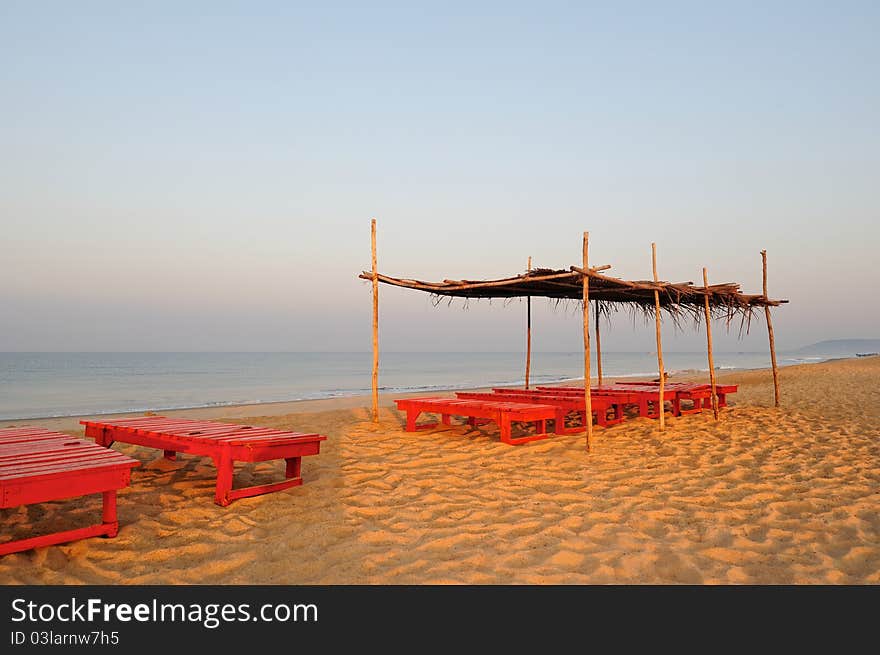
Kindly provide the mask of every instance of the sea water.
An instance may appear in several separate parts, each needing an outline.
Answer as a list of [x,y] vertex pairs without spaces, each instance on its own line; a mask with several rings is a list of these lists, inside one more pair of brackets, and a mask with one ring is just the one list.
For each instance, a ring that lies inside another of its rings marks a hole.
[[[315,352],[229,353],[190,352],[172,353],[88,353],[0,353],[0,420],[203,407],[339,397],[370,393],[372,353]],[[382,352],[379,387],[385,394],[523,384],[525,355],[521,352],[462,352],[458,353]],[[583,352],[533,353],[530,380],[533,385],[582,378]],[[603,372],[606,377],[626,376],[651,378],[657,372],[656,354],[650,352],[603,352]],[[715,368],[723,370],[757,368],[770,366],[768,353],[716,353]],[[664,364],[668,372],[707,370],[706,353],[664,352]],[[820,360],[824,358],[779,354],[780,365]]]

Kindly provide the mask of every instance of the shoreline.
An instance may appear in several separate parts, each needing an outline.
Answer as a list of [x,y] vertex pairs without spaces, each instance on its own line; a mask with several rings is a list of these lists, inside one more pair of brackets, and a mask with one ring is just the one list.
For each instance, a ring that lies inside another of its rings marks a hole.
[[[170,408],[166,409],[153,409],[14,419],[0,419],[0,428],[39,424],[44,427],[65,432],[81,431],[80,420],[94,420],[142,416],[148,413],[174,417],[186,416],[198,419],[213,419],[281,416],[291,414],[353,409],[368,407],[370,402],[370,393],[322,398]],[[429,395],[449,395],[459,391],[475,391],[488,390],[493,387],[511,387],[522,386],[522,382],[487,386],[436,388],[424,391],[386,392],[379,391],[379,407],[393,407],[393,400],[400,398],[411,398]],[[737,374],[770,373],[770,367],[715,370],[719,382]],[[670,374],[668,380],[673,381],[692,381],[708,374],[707,369],[703,371],[689,370]],[[871,358],[842,357],[814,362],[805,362],[780,366],[780,370],[825,364],[837,361],[863,360]],[[580,382],[584,378],[574,377],[541,384],[549,386],[562,385],[569,382]],[[608,380],[625,379],[644,376],[641,374],[606,376]]]
[[[346,401],[359,398],[369,398],[371,390],[364,388],[352,393],[329,391],[327,395],[308,394],[304,397],[262,401],[215,401],[204,404],[153,406],[101,410],[90,412],[67,413],[24,416],[0,417],[0,428],[22,423],[29,424],[35,421],[60,421],[85,418],[135,416],[147,413],[158,413],[174,415],[179,412],[203,411],[224,413],[226,409],[243,409],[251,407],[286,405],[297,403],[332,402],[339,401],[347,407],[351,406]],[[500,387],[516,387],[524,385],[524,379],[478,385],[440,384],[421,387],[399,386],[384,390],[380,388],[380,396],[394,395],[401,397],[409,397],[422,394],[445,394],[457,391],[469,391]],[[671,379],[688,380],[701,375],[708,376],[709,368],[686,368],[666,371]],[[533,381],[535,385],[557,385],[584,380],[579,376],[564,377],[554,376],[549,379]],[[830,361],[856,359],[855,355],[851,356],[801,361],[778,365],[780,369],[807,364],[819,364]],[[716,375],[763,370],[770,370],[770,365],[758,367],[716,367]],[[642,372],[605,375],[608,380],[620,379],[647,378],[656,376],[656,372]]]

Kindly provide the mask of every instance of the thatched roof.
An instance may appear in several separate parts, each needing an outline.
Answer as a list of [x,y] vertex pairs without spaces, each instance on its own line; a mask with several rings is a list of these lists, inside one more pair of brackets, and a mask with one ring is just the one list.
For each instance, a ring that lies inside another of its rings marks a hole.
[[[707,288],[688,282],[679,283],[644,281],[628,281],[604,275],[597,271],[609,268],[605,266],[587,271],[589,278],[589,298],[597,302],[602,311],[609,312],[618,304],[653,312],[655,304],[654,291],[658,290],[661,307],[676,318],[684,312],[699,320],[704,310],[705,296],[709,298],[710,310],[714,316],[729,318],[736,314],[750,316],[753,309],[768,306],[774,307],[789,301],[769,299],[762,295],[742,294],[738,283],[713,284]],[[378,275],[378,281],[395,286],[428,292],[438,297],[487,298],[544,297],[563,300],[582,300],[584,270],[572,265],[569,270],[535,269],[517,276],[493,280],[444,280],[440,282],[431,282]],[[365,271],[358,277],[372,280],[372,273]]]

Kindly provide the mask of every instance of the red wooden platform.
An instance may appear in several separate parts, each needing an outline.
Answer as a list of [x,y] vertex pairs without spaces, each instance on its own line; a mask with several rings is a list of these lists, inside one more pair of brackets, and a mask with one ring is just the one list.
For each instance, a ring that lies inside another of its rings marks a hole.
[[[591,387],[591,399],[597,397],[605,397],[614,398],[624,404],[637,406],[641,417],[658,418],[659,392],[658,388],[642,386],[603,385]],[[540,386],[536,389],[545,392],[551,392],[568,394],[583,397],[584,393],[583,387],[556,387]],[[677,407],[674,394],[668,392],[664,397],[664,403],[667,399],[672,403],[673,414],[677,415]]]
[[[716,385],[716,395],[718,399],[718,403],[719,407],[723,407],[727,406],[727,394],[736,393],[738,389],[738,385]],[[708,401],[704,401],[704,408],[711,408],[711,396]]]
[[[506,402],[440,398],[413,398],[409,399],[394,400],[398,409],[407,413],[407,432],[435,427],[437,423],[417,425],[416,420],[422,412],[440,414],[442,423],[449,426],[451,415],[469,417],[469,425],[476,425],[479,418],[499,424],[501,442],[513,445],[544,439],[550,436],[546,430],[546,421],[557,419],[557,407],[544,404],[529,404],[517,402]],[[512,437],[512,422],[536,423],[536,434],[517,438]]]
[[[709,390],[709,396],[698,394],[704,408],[711,408],[711,385],[704,383],[680,382],[668,382],[663,386],[666,388],[673,388],[677,390],[696,391]],[[716,395],[718,399],[719,408],[727,406],[727,394],[736,393],[738,389],[738,385],[716,385]],[[646,386],[659,387],[659,382],[649,381],[620,381],[615,384],[622,386]],[[697,398],[694,399],[694,412],[699,411],[697,404]]]
[[113,538],[118,532],[116,508],[116,491],[129,485],[131,468],[139,466],[140,462],[115,451],[103,448],[91,442],[41,428],[21,428],[0,429],[0,508],[6,508],[99,493],[103,500],[102,523],[90,526],[24,539],[0,543],[0,555],[102,535]]
[[[301,469],[301,457],[320,453],[320,443],[327,437],[313,433],[301,433],[251,426],[155,416],[107,421],[82,421],[86,435],[95,439],[98,444],[109,447],[115,440],[164,450],[166,459],[174,459],[177,452],[212,457],[217,469],[215,501],[218,505],[227,506],[234,500],[277,491],[302,484]],[[236,489],[232,488],[235,462],[258,462],[284,458],[286,464],[285,481]]]
[[[468,392],[457,392],[456,396],[463,399],[525,403],[533,403],[551,405],[557,408],[554,431],[558,434],[567,434],[584,431],[586,425],[585,416],[585,402],[583,396],[579,397],[569,394],[556,394],[536,390],[514,389],[494,389],[492,393]],[[608,426],[624,421],[623,404],[613,397],[598,397],[593,399],[591,410],[596,414],[596,423],[601,426]],[[581,420],[580,426],[566,428],[564,424],[565,417],[572,412],[578,413]],[[613,417],[608,419],[608,410],[613,410]]]

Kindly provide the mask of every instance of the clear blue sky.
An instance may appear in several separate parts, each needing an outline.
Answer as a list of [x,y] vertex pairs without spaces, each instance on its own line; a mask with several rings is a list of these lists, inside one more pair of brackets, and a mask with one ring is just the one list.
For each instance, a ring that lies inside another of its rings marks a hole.
[[[538,266],[563,267],[579,262],[581,231],[590,230],[593,262],[614,264],[611,274],[629,278],[650,277],[650,242],[657,241],[661,279],[697,281],[704,264],[712,281],[741,281],[748,291],[760,291],[760,249],[769,251],[771,295],[792,299],[774,319],[781,347],[796,347],[822,338],[879,337],[879,306],[854,307],[878,286],[880,131],[880,2],[596,3],[212,3],[11,2],[0,2],[0,350],[369,350],[370,286],[355,276],[369,265],[369,218],[379,218],[380,271],[426,279],[507,275],[522,270],[530,254]],[[382,345],[389,350],[514,350],[522,347],[523,305],[498,302],[433,308],[424,294],[382,288]],[[579,313],[534,302],[537,350],[575,350],[581,347]],[[605,349],[646,349],[653,343],[653,329],[621,315],[602,338]],[[718,336],[721,349],[765,348],[763,322],[749,339]],[[703,335],[676,334],[669,328],[668,349],[701,348]]]

